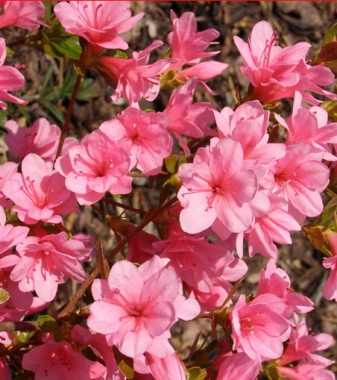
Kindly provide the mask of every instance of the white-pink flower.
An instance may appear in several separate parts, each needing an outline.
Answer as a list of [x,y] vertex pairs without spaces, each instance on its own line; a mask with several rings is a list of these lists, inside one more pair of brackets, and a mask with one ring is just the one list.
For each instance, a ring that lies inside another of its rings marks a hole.
[[92,287],[92,291],[95,301],[90,308],[90,315],[87,321],[90,329],[105,335],[112,334],[112,341],[123,354],[133,358],[146,352],[159,357],[165,357],[174,353],[173,349],[166,340],[170,337],[169,328],[180,318],[188,321],[193,318],[199,313],[200,309],[196,301],[192,299],[186,300],[182,294],[182,287],[176,275],[172,270],[164,268],[167,262],[154,255],[152,259],[137,267],[131,263],[126,261],[117,262],[111,269],[108,280],[95,280]]

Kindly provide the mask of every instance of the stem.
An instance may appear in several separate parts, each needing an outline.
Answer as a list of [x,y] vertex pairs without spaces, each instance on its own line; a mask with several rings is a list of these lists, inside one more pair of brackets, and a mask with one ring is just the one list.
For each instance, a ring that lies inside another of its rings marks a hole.
[[[159,207],[153,211],[137,226],[133,232],[132,232],[119,243],[109,254],[106,259],[111,260],[119,251],[122,248],[126,245],[131,238],[132,238],[139,232],[158,215],[173,205],[177,201],[177,197],[175,196],[163,205]],[[79,288],[75,294],[63,310],[59,313],[58,318],[63,317],[69,313],[75,306],[78,301],[100,272],[100,268],[98,266],[84,281]]]
[[62,150],[65,138],[66,138],[68,133],[71,115],[72,115],[73,109],[77,94],[80,84],[82,77],[83,76],[77,75],[76,81],[73,90],[72,94],[67,110],[64,123],[62,129],[61,135],[59,143],[55,160],[61,155]]
[[115,206],[123,208],[126,210],[130,211],[144,215],[148,214],[147,213],[146,211],[137,209],[119,202],[105,198],[102,199],[102,200],[107,203],[111,204]]

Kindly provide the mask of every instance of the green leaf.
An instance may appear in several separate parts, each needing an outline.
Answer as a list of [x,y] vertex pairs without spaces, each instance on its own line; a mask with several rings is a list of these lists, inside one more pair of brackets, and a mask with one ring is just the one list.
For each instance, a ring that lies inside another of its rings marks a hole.
[[336,211],[337,211],[337,198],[334,198],[326,205],[319,219],[318,224],[322,224],[325,223],[331,219]]
[[193,367],[189,369],[188,370],[189,375],[188,380],[203,380],[205,379],[207,375],[207,371],[206,370],[199,367]]
[[128,59],[128,55],[123,51],[121,50],[117,50],[114,55],[115,59],[116,58]]
[[25,344],[23,343],[28,343],[31,338],[35,335],[36,331],[23,331],[25,332],[21,332],[17,338],[19,342]]
[[62,58],[66,56],[73,59],[79,59],[81,55],[82,49],[79,43],[78,37],[73,35],[68,34],[59,22],[59,21],[53,23],[49,28],[42,28],[40,32],[27,39],[27,45],[45,53],[55,58]]
[[165,158],[165,165],[169,173],[174,174],[175,172],[177,161],[176,155],[173,154]]
[[119,352],[116,347],[113,347],[113,352],[118,366],[120,370],[127,379],[132,379],[134,378],[133,359],[126,356]]
[[10,295],[9,292],[7,292],[4,288],[0,287],[0,304],[2,304],[9,300],[10,299]]
[[37,318],[38,326],[42,331],[47,332],[54,332],[59,330],[59,326],[55,319],[49,315],[42,315]]
[[337,23],[335,23],[328,29],[324,37],[323,42],[323,46],[329,43],[330,42],[334,41],[337,34]]
[[9,57],[13,56],[15,53],[15,51],[6,46],[6,56]]
[[42,103],[58,120],[59,121],[63,124],[64,122],[64,116],[62,112],[58,109],[58,107],[47,101],[43,102],[42,100]]

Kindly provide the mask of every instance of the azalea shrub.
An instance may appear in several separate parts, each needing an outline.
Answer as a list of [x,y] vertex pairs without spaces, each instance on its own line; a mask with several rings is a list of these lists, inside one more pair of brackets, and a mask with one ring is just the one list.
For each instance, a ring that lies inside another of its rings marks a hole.
[[[222,74],[229,66],[216,60],[218,31],[214,29],[199,30],[194,13],[170,14],[171,30],[165,41],[155,40],[143,50],[133,52],[123,36],[137,26],[145,13],[133,14],[130,1],[64,1],[52,4],[35,1],[3,1],[1,5],[0,28],[13,27],[27,29],[26,37],[8,47],[4,38],[0,38],[1,76],[0,103],[3,114],[3,140],[9,152],[0,165],[0,338],[0,379],[32,379],[243,380],[265,379],[274,380],[333,380],[332,362],[321,353],[333,345],[333,337],[323,332],[314,335],[306,323],[306,314],[315,309],[313,300],[293,290],[290,278],[278,261],[279,245],[292,244],[292,232],[301,231],[322,254],[327,276],[322,292],[327,301],[337,302],[337,154],[337,96],[334,91],[337,56],[337,25],[330,26],[321,51],[314,61],[306,58],[311,45],[302,41],[288,47],[277,43],[277,33],[267,21],[260,21],[251,29],[248,41],[235,35],[234,42],[242,58],[241,73],[250,83],[248,88],[237,92],[236,106],[217,109],[211,102],[195,100],[196,88],[215,97],[210,80]],[[76,72],[64,114],[49,105],[49,111],[64,121],[58,125],[45,117],[27,123],[11,117],[16,106],[24,116],[29,112],[29,98],[24,94],[25,78],[19,67],[6,64],[6,55],[21,57],[15,50],[20,43],[60,60],[71,60]],[[96,129],[79,138],[73,130],[71,120],[81,84],[88,79],[89,71],[101,76],[112,93],[111,106],[125,105],[115,118],[101,121]],[[115,238],[113,250],[107,251],[99,238],[71,228],[70,218],[80,217],[88,209],[100,216]],[[201,319],[207,325],[209,337],[196,333],[186,356],[171,340],[172,327],[180,321],[197,324]],[[137,177],[145,179],[149,192],[159,190],[157,201],[147,211],[130,204]],[[260,268],[258,286],[248,293],[242,285],[254,255],[263,255],[267,264]],[[68,299],[60,295],[60,285],[72,281],[74,290]],[[165,109],[157,110],[155,101],[163,91],[168,95]],[[285,98],[294,105],[288,113],[283,107]],[[158,59],[157,49],[164,45],[167,51]],[[106,204],[114,205],[114,212],[106,212]],[[154,228],[145,230],[150,222]]]

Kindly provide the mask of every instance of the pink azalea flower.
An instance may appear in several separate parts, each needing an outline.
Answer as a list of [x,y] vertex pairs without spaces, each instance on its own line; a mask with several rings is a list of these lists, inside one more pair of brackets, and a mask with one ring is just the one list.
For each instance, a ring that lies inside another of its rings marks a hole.
[[258,183],[255,173],[251,170],[245,170],[243,152],[240,143],[230,138],[219,140],[215,138],[211,140],[211,146],[207,148],[199,148],[192,164],[184,164],[180,166],[178,174],[183,184],[178,193],[178,198],[183,208],[179,218],[183,231],[190,233],[199,233],[210,227],[217,233],[218,229],[225,236],[220,238],[227,238],[230,234],[244,231],[251,225],[253,218],[252,211],[248,203],[254,198],[258,187]]
[[170,155],[172,148],[172,140],[167,131],[166,128],[169,123],[169,118],[161,113],[147,113],[133,107],[129,107],[120,115],[116,118],[105,122],[100,126],[100,130],[102,131],[114,141],[124,143],[130,155],[130,169],[135,167],[144,172],[146,176],[155,175],[161,171],[163,164],[163,159]]
[[185,380],[186,378],[185,370],[184,366],[179,358],[175,353],[163,358],[158,357],[149,353],[146,353],[146,362],[150,368],[151,372],[155,379],[176,380]]
[[313,352],[325,350],[334,344],[334,339],[332,335],[324,333],[316,335],[310,334],[304,318],[300,318],[295,313],[294,317],[295,323],[292,329],[287,346],[279,362],[282,366],[293,362],[302,361],[309,362],[315,364],[321,364],[325,363],[330,366],[330,361],[322,356],[316,354]]
[[247,304],[245,300],[245,296],[241,295],[238,301],[230,313],[230,318],[232,325],[232,337],[234,342],[233,349],[237,350],[239,349],[249,356],[252,360],[267,360],[279,358],[283,352],[283,343],[289,336],[290,332],[287,320],[281,316],[284,310],[284,304],[278,300],[276,296],[269,294],[267,295],[259,296]]
[[330,269],[329,277],[325,284],[323,288],[322,293],[325,298],[329,300],[335,299],[337,302],[337,233],[332,231],[327,235],[327,239],[333,256],[331,257],[327,257],[323,259],[323,263],[322,265],[326,268]]
[[315,106],[308,108],[301,108],[302,96],[300,92],[296,91],[294,100],[293,111],[290,117],[285,121],[281,116],[275,115],[277,121],[287,129],[287,137],[286,144],[290,145],[297,142],[305,142],[311,145],[312,156],[319,160],[323,159],[332,161],[336,161],[337,157],[332,154],[331,148],[328,144],[337,144],[337,123],[332,123],[328,124],[328,112],[321,107]]
[[157,97],[160,90],[160,82],[159,77],[168,66],[172,60],[168,59],[161,59],[152,64],[148,65],[150,53],[155,49],[163,44],[160,40],[155,40],[145,50],[138,52],[133,52],[133,58],[127,59],[104,56],[99,57],[97,65],[95,67],[109,84],[116,90],[111,97],[113,101],[117,101],[122,96],[132,104],[137,102],[142,98],[152,101]]
[[286,155],[275,163],[272,171],[274,175],[274,183],[267,186],[273,193],[281,196],[288,201],[291,207],[287,210],[298,220],[298,218],[292,209],[303,215],[311,217],[319,215],[323,209],[323,204],[320,194],[327,186],[329,182],[329,170],[326,165],[316,160],[311,154],[311,148],[309,144],[305,143],[295,143],[287,146]]
[[290,335],[289,341],[282,356],[277,362],[279,372],[293,380],[298,380],[307,379],[314,380],[318,379],[327,380],[332,380],[335,378],[332,372],[325,369],[327,367],[334,363],[334,362],[322,356],[314,353],[316,352],[325,350],[331,346],[334,342],[333,335],[322,333],[317,335],[309,334],[309,332],[304,318],[300,319],[296,314],[294,316],[295,322]]
[[[199,303],[202,312],[211,312],[216,308],[222,306],[232,288],[231,282],[235,282],[241,279],[247,272],[248,268],[244,261],[235,257],[233,252],[226,252],[223,256],[223,258],[217,262],[215,275],[211,278],[212,282],[210,290],[205,292],[198,289],[198,287],[192,288],[186,286],[188,291],[192,291],[190,296],[195,298]],[[232,301],[229,301],[228,305],[231,305]]]
[[255,217],[254,222],[250,230],[243,235],[248,244],[249,255],[252,256],[257,252],[268,258],[277,258],[278,249],[275,243],[282,244],[291,244],[292,240],[289,231],[300,231],[301,227],[299,224],[290,213],[286,211],[288,203],[281,197],[270,195],[268,198],[270,202],[269,207],[263,214]]
[[37,379],[49,378],[50,379],[57,379],[72,380],[76,378],[83,380],[89,380],[98,377],[92,377],[90,374],[92,367],[98,364],[89,360],[79,351],[75,349],[71,343],[65,340],[60,342],[56,342],[51,334],[50,334],[44,338],[45,342],[42,344],[33,348],[23,356],[22,367],[27,370],[34,372]]
[[3,357],[4,358],[0,358],[0,375],[1,379],[6,380],[11,380],[12,378],[12,376],[10,370],[8,366],[7,360]]
[[5,184],[9,181],[13,174],[17,172],[18,168],[18,164],[17,164],[13,162],[7,162],[1,165],[0,166],[0,206],[4,207],[5,208],[11,208],[13,204],[13,202],[7,197],[3,194],[2,189]]
[[205,135],[215,136],[217,133],[207,126],[214,122],[213,112],[214,108],[209,102],[201,102],[193,103],[193,95],[198,82],[197,78],[193,77],[187,81],[184,85],[172,91],[170,98],[163,113],[171,118],[167,130],[175,135],[183,148],[186,155],[190,154],[189,148],[181,136],[182,134],[196,138],[200,138]]
[[[179,19],[171,9],[171,17],[173,24],[173,30],[168,36],[168,42],[171,49],[170,57],[177,60],[171,64],[167,71],[175,71],[177,81],[183,83],[189,78],[196,77],[200,82],[209,92],[213,93],[204,82],[204,81],[221,74],[228,66],[227,64],[212,61],[200,62],[201,58],[212,57],[221,51],[204,52],[211,44],[218,44],[212,41],[219,36],[219,32],[214,29],[208,29],[201,32],[197,32],[197,25],[195,15],[191,12],[185,12]],[[181,69],[184,65],[189,65],[189,68]]]
[[69,3],[65,2],[61,2],[55,5],[54,12],[67,32],[71,34],[77,35],[82,37],[92,44],[100,46],[109,49],[120,49],[127,50],[128,44],[118,35],[131,30],[144,15],[143,12],[131,18],[131,3],[127,1],[71,1]]
[[[304,380],[302,379],[311,380],[336,380],[335,374],[331,371],[325,369],[327,365],[317,364],[305,363],[301,363],[291,367],[281,367],[283,366],[278,367],[278,371],[279,371],[281,375],[286,376],[287,379],[294,380]],[[332,360],[329,364],[333,364]]]
[[63,283],[69,278],[81,283],[86,276],[81,264],[82,260],[81,256],[87,256],[88,250],[81,241],[73,239],[68,240],[68,235],[64,232],[53,235],[47,235],[45,231],[41,229],[35,229],[36,236],[30,236],[23,242],[15,247],[20,256],[20,259],[11,272],[11,280],[19,282],[19,289],[25,292],[29,292],[34,290],[41,299],[47,302],[53,300],[57,292],[58,284]]
[[48,161],[52,162],[55,160],[58,144],[61,134],[61,130],[57,125],[49,123],[47,119],[43,118],[39,118],[28,127],[20,127],[15,120],[8,120],[5,124],[5,128],[8,133],[5,138],[6,143],[12,156],[19,158],[21,162],[25,156],[30,153],[35,153],[47,162]]
[[18,321],[22,320],[24,316],[30,313],[30,309],[33,304],[34,299],[32,293],[27,293],[20,290],[17,282],[12,281],[10,278],[11,269],[12,269],[15,262],[17,262],[17,256],[13,254],[6,255],[8,256],[0,258],[0,268],[1,272],[0,287],[4,289],[8,293],[10,297],[7,301],[0,304],[0,322],[11,321]]
[[[4,38],[0,38],[0,98],[14,103],[21,104],[26,104],[27,102],[15,96],[8,93],[8,91],[16,91],[21,89],[25,84],[25,79],[23,75],[15,68],[10,66],[3,66],[4,62],[6,58],[6,46]],[[7,109],[7,105],[0,99],[0,108]]]
[[169,232],[166,240],[152,243],[161,258],[166,258],[170,260],[167,266],[175,271],[181,280],[191,288],[195,288],[203,292],[209,292],[213,284],[213,277],[217,277],[222,274],[223,266],[217,263],[224,257],[224,252],[223,247],[214,244],[210,244],[204,236],[190,235],[181,230],[179,223],[176,221],[170,221],[167,227]]
[[222,364],[219,369],[218,376],[217,378],[223,380],[255,380],[258,376],[261,363],[260,359],[252,359],[247,355],[242,352],[240,353],[236,353],[227,357]]
[[286,304],[286,308],[282,315],[286,318],[292,316],[294,312],[301,313],[307,313],[314,309],[314,304],[310,299],[300,294],[292,293],[290,278],[284,270],[276,267],[276,261],[272,259],[268,262],[266,270],[260,270],[260,278],[258,286],[257,296],[264,294],[273,294]]
[[45,7],[41,1],[2,1],[0,5],[3,9],[0,18],[0,29],[9,26],[14,26],[26,29],[33,30],[38,29],[40,25],[45,25],[42,20],[44,16],[45,12]]
[[10,224],[6,224],[6,216],[3,208],[0,205],[0,254],[1,254],[20,243],[26,238],[29,232],[29,228],[22,226],[14,226]]
[[266,164],[273,160],[278,159],[284,156],[286,148],[284,144],[272,143],[268,143],[269,135],[267,132],[269,120],[269,111],[264,110],[260,102],[256,101],[249,101],[237,107],[235,111],[228,107],[223,108],[221,112],[214,111],[215,118],[219,133],[219,138],[231,137],[240,142],[246,159],[254,160],[260,163]]
[[115,194],[128,194],[131,190],[132,177],[127,176],[130,166],[130,160],[127,148],[122,142],[117,143],[111,140],[106,134],[99,130],[97,130],[84,137],[80,144],[76,144],[70,147],[67,155],[60,157],[55,164],[56,169],[66,178],[65,183],[66,188],[75,193],[77,199],[80,204],[93,204],[102,198],[108,191]]
[[14,211],[16,211],[20,220],[28,224],[34,224],[39,221],[43,221],[51,223],[63,223],[61,215],[77,211],[75,198],[65,187],[63,177],[52,168],[52,163],[47,163],[36,154],[32,153],[26,156],[22,162],[22,173],[15,173],[3,188],[3,193],[16,204]]
[[187,320],[192,319],[198,314],[200,309],[194,299],[187,300],[183,297],[181,284],[173,271],[164,267],[167,262],[155,256],[150,260],[138,267],[126,261],[116,262],[110,272],[108,280],[95,280],[92,287],[92,291],[95,301],[90,308],[90,315],[87,321],[89,327],[94,331],[104,334],[112,334],[112,341],[123,354],[133,358],[143,353],[148,352],[158,357],[165,357],[175,352],[168,342],[170,327],[180,318]]
[[336,99],[336,95],[322,89],[320,86],[326,86],[334,82],[334,76],[329,68],[321,66],[307,66],[305,57],[310,47],[310,44],[302,42],[283,48],[274,45],[277,36],[267,21],[261,21],[255,25],[249,38],[249,43],[244,42],[241,38],[235,36],[234,41],[243,59],[244,65],[241,69],[242,73],[248,78],[254,88],[253,92],[253,96],[264,104],[274,102],[281,99],[294,96],[296,90],[301,91],[305,100],[317,105],[321,103],[305,91],[310,91]]

